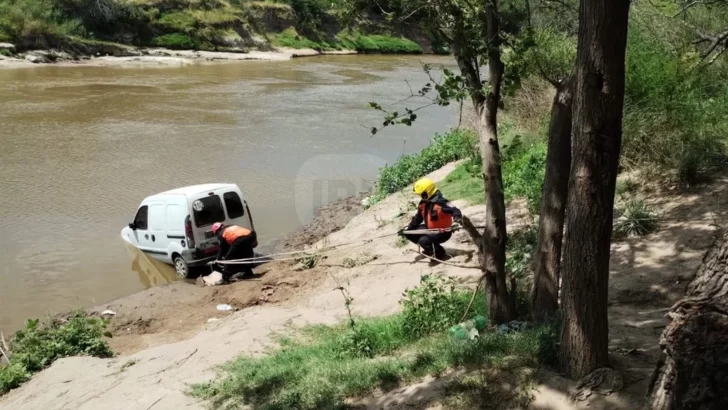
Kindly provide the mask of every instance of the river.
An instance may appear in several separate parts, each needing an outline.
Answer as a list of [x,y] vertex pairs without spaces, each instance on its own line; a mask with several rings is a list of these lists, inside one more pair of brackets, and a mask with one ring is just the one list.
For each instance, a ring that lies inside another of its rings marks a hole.
[[[389,128],[372,137],[368,129],[381,123],[382,115],[366,107],[369,100],[402,108],[397,102],[411,94],[407,80],[415,89],[427,80],[421,69],[421,61],[450,65],[452,60],[436,57],[334,56],[277,62],[255,62],[204,64],[181,67],[45,67],[0,70],[0,327],[6,334],[19,328],[27,318],[99,304],[175,279],[172,269],[126,247],[118,233],[133,218],[137,205],[145,196],[176,187],[206,182],[230,182],[239,184],[247,196],[263,244],[308,223],[318,205],[368,188],[382,165],[426,146],[434,133],[445,131],[455,123],[454,109],[431,107],[421,111],[414,126]],[[405,103],[414,108],[423,102],[410,100]]]

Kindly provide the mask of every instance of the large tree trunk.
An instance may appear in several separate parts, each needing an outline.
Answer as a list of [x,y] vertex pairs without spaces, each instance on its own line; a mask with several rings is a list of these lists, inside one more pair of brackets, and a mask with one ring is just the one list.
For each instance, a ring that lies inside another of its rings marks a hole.
[[554,314],[558,308],[558,295],[564,220],[566,206],[571,156],[572,106],[573,94],[572,89],[573,77],[571,76],[556,85],[556,94],[553,99],[549,132],[545,177],[542,192],[537,250],[534,262],[534,281],[531,301],[533,318],[541,320]]
[[607,305],[610,250],[614,196],[621,143],[625,72],[625,54],[630,0],[581,0],[575,88],[572,150],[572,164],[569,183],[563,265],[561,358],[564,369],[569,376],[579,378],[608,364],[608,328]]
[[498,13],[496,0],[485,0],[485,11],[486,34],[488,42],[488,54],[489,86],[484,105],[480,112],[479,131],[479,139],[480,151],[483,162],[483,177],[486,195],[486,218],[483,239],[484,268],[486,285],[485,289],[490,319],[498,324],[515,319],[515,298],[511,297],[507,284],[505,266],[507,232],[504,193],[501,168],[501,161],[497,129],[497,112],[500,101],[504,67],[501,57]]
[[689,286],[685,297],[674,306],[668,315],[673,319],[660,338],[660,345],[663,353],[655,371],[648,393],[647,408],[657,410],[688,409],[728,409],[728,395],[723,391],[728,384],[728,231],[723,236],[706,255],[696,277]]

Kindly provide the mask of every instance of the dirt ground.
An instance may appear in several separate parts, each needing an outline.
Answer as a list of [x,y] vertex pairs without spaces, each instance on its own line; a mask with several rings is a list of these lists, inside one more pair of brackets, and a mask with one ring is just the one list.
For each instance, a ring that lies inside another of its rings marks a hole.
[[[101,307],[118,312],[112,320],[114,348],[123,353],[114,359],[78,357],[59,360],[25,385],[0,399],[0,409],[22,410],[27,409],[204,409],[207,405],[186,395],[190,385],[215,378],[215,368],[241,354],[260,355],[275,345],[276,335],[291,328],[313,323],[332,324],[346,316],[344,301],[336,286],[341,283],[355,299],[352,308],[356,314],[370,316],[396,313],[403,290],[416,285],[423,274],[441,274],[455,277],[463,286],[473,286],[480,275],[473,259],[474,249],[465,232],[457,232],[446,246],[455,257],[450,261],[458,266],[441,265],[432,267],[415,257],[412,246],[396,247],[396,232],[406,221],[409,196],[396,194],[351,219],[344,229],[331,234],[314,246],[339,246],[313,270],[296,271],[291,264],[279,263],[256,268],[261,278],[228,286],[201,288],[186,282],[155,288]],[[664,316],[674,302],[679,299],[714,238],[718,225],[727,225],[728,178],[722,178],[691,192],[661,192],[648,194],[649,201],[661,211],[660,230],[646,237],[613,243],[610,283],[610,349],[613,365],[623,373],[624,389],[611,395],[592,394],[586,401],[573,402],[569,398],[576,384],[542,368],[539,372],[530,409],[638,409],[659,353],[658,338],[667,321]],[[355,400],[362,408],[442,409],[441,400],[448,381],[447,377],[427,378],[415,384]],[[484,207],[456,203],[476,224],[482,221]],[[377,259],[354,268],[342,268],[344,259],[365,254]],[[524,220],[523,209],[513,204],[509,208],[509,230]],[[216,311],[217,303],[228,303],[241,309],[230,314]],[[438,181],[455,167],[452,163],[430,176]],[[505,376],[496,386],[505,389],[513,388]]]

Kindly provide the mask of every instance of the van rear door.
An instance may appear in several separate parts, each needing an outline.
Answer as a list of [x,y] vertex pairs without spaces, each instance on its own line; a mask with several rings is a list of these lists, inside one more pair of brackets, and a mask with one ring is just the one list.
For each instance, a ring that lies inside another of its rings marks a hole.
[[232,189],[224,190],[223,197],[224,203],[227,213],[227,224],[240,226],[253,230],[249,219],[246,213],[246,207],[239,191]]
[[206,256],[210,256],[217,252],[218,246],[217,240],[213,234],[211,229],[213,224],[217,222],[224,222],[226,219],[222,199],[215,191],[191,198],[191,210],[190,210],[192,226],[196,247],[204,251]]

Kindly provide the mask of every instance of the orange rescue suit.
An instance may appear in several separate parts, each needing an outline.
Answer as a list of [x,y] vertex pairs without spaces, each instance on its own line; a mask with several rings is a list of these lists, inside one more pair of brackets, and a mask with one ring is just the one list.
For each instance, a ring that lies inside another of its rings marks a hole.
[[246,236],[251,234],[251,231],[245,228],[233,225],[226,228],[222,234],[222,236],[228,244],[232,244],[235,240],[241,237]]
[[448,213],[443,212],[442,207],[436,203],[433,204],[429,213],[425,202],[419,204],[419,211],[423,218],[428,229],[446,229],[451,228],[453,221],[453,215]]

